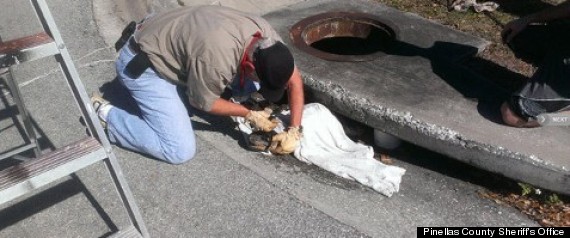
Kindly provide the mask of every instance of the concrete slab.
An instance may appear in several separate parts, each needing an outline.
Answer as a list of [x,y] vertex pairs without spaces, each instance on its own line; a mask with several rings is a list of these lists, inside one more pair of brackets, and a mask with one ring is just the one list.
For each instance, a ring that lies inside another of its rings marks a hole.
[[338,10],[368,13],[393,22],[399,33],[399,43],[384,56],[371,61],[355,63],[325,61],[292,47],[298,65],[303,73],[306,87],[314,99],[326,105],[331,109],[351,118],[415,144],[449,156],[469,164],[521,181],[561,193],[570,194],[570,162],[567,158],[570,149],[566,144],[570,131],[568,127],[556,127],[532,129],[516,129],[501,125],[497,120],[499,104],[508,93],[463,67],[458,60],[470,52],[474,53],[486,46],[486,41],[445,27],[412,14],[400,12],[394,9],[367,1],[307,1],[266,15],[265,16],[291,47],[290,30],[293,25],[304,18],[321,13]]

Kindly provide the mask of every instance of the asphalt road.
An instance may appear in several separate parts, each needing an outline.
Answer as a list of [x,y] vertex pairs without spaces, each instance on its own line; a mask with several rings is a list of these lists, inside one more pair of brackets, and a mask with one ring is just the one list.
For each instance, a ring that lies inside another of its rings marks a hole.
[[[304,164],[289,156],[267,157],[245,150],[242,139],[227,118],[214,117],[199,113],[192,118],[196,130],[199,149],[195,160],[180,166],[169,165],[120,148],[115,150],[152,236],[157,237],[415,237],[417,226],[536,226],[537,224],[516,210],[479,197],[478,192],[493,184],[502,184],[501,179],[411,145],[405,145],[393,153],[394,164],[407,170],[400,187],[400,192],[389,198],[361,185],[337,177],[314,166]],[[101,237],[125,225],[125,218],[102,165],[96,165],[36,193],[0,207],[0,237]],[[80,1],[49,0],[54,16],[87,89],[117,95],[125,92],[113,82],[115,53],[108,37],[121,30],[115,22],[102,23],[101,18],[125,19],[128,13],[104,1]],[[41,132],[43,144],[46,150],[66,144],[83,135],[85,129],[77,122],[78,114],[53,61],[39,61],[16,66],[16,75],[37,127]],[[0,36],[5,40],[23,36],[40,30],[26,1],[0,0]],[[18,132],[8,129],[0,131],[1,148],[9,146],[5,141],[17,141]],[[166,8],[174,6],[172,1],[154,1],[154,5]],[[10,117],[0,117],[0,125],[9,127],[12,122]],[[7,112],[5,104],[0,103],[0,112]]]

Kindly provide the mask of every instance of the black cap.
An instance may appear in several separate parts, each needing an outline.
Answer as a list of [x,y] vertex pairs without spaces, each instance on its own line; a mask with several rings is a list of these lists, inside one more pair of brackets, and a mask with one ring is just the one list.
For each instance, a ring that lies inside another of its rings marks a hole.
[[287,83],[293,72],[294,66],[294,60],[292,55],[288,48],[283,43],[278,41],[272,46],[262,49],[258,49],[254,54],[254,64],[256,72],[260,80],[260,88],[258,92],[267,100],[271,102],[278,102],[283,96]]

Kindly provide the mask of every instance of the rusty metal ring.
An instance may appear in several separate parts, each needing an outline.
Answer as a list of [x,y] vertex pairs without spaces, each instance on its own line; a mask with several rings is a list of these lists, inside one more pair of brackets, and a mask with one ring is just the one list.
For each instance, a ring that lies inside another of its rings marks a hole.
[[294,45],[301,50],[309,54],[325,60],[334,61],[350,61],[354,62],[363,61],[369,61],[385,55],[383,51],[377,51],[366,54],[352,55],[338,54],[322,51],[311,46],[311,44],[321,40],[336,37],[349,37],[366,38],[371,30],[379,30],[393,41],[398,40],[398,29],[389,21],[370,14],[355,12],[328,12],[305,18],[293,25],[290,31],[290,37]]

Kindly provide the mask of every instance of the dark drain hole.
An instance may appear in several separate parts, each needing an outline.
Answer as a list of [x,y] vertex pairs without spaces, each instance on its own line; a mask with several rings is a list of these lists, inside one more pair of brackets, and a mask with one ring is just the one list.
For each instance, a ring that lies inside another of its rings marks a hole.
[[381,29],[377,28],[372,28],[369,35],[365,38],[345,36],[324,38],[309,45],[314,48],[328,53],[340,55],[366,55],[375,53],[380,51],[384,52],[387,51],[393,42],[393,36]]
[[360,62],[374,60],[387,54],[397,45],[397,28],[389,21],[370,14],[353,12],[328,12],[305,18],[300,21],[293,26],[289,32],[295,46],[307,53],[322,59],[333,61]]

